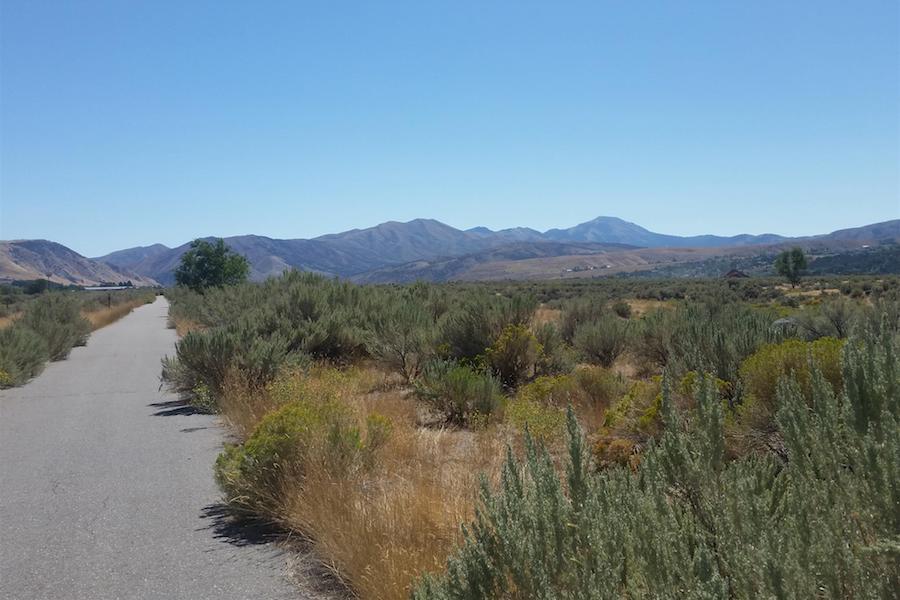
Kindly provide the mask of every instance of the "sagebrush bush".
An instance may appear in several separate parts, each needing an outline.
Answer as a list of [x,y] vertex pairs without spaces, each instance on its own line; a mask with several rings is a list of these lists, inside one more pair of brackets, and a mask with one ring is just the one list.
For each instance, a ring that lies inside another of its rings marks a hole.
[[606,298],[597,296],[588,296],[571,299],[564,304],[560,326],[561,335],[568,343],[573,343],[576,332],[579,327],[588,323],[596,321],[608,314],[606,308]]
[[534,376],[537,365],[543,353],[543,348],[534,335],[525,325],[508,325],[490,347],[485,352],[486,360],[503,385],[512,389],[527,379]]
[[264,417],[244,444],[237,446],[228,446],[216,461],[215,471],[217,481],[225,492],[227,501],[235,507],[277,517],[284,503],[282,486],[286,477],[302,480],[305,470],[313,462],[337,476],[345,476],[352,469],[365,467],[372,464],[372,454],[383,444],[390,432],[390,420],[380,415],[370,415],[362,431],[346,404],[327,399],[301,400],[286,405]]
[[625,393],[627,386],[624,378],[610,370],[600,367],[585,367],[577,369],[569,375],[549,376],[541,376],[519,390],[517,397],[544,404],[564,408],[569,405],[580,407],[588,411],[602,411]]
[[613,312],[620,317],[627,319],[631,317],[632,313],[631,306],[626,302],[622,300],[617,300],[619,301],[614,302],[611,307]]
[[64,293],[47,293],[30,304],[18,324],[32,330],[46,342],[47,350],[50,360],[56,361],[65,359],[73,347],[85,345],[91,330],[90,324],[81,314],[81,303],[72,295]]
[[596,320],[580,324],[575,331],[573,344],[585,360],[593,364],[610,367],[627,347],[631,330],[629,322],[609,314],[603,316]]
[[564,374],[572,371],[574,367],[574,360],[573,353],[563,339],[558,327],[553,323],[545,323],[535,328],[534,336],[543,349],[535,367],[536,373],[543,376]]
[[535,439],[545,443],[550,443],[562,436],[565,428],[565,410],[556,406],[539,402],[527,397],[518,397],[506,404],[504,411],[505,421],[521,432],[526,433]]
[[642,361],[660,372],[664,369],[680,375],[690,371],[712,373],[719,379],[733,383],[737,381],[739,364],[764,344],[777,342],[784,338],[784,332],[772,326],[778,317],[773,311],[755,309],[733,303],[687,303],[673,310],[662,309],[649,313],[642,318],[631,346],[633,353]]
[[806,307],[793,318],[799,333],[808,340],[813,340],[824,337],[845,338],[850,335],[852,329],[860,319],[862,310],[859,304],[842,297],[826,298],[820,302]]
[[366,345],[368,352],[387,367],[401,375],[408,384],[419,376],[425,364],[433,357],[436,332],[433,315],[424,303],[418,302],[409,297],[395,302],[386,303],[374,317]]
[[10,326],[0,329],[0,388],[22,385],[30,379],[40,373],[49,357],[46,340],[29,328],[16,323]]
[[489,373],[478,371],[468,366],[446,361],[435,361],[427,366],[416,387],[416,396],[442,417],[445,422],[463,426],[480,417],[488,417],[494,413],[500,405],[502,398],[500,382]]
[[812,377],[814,369],[818,369],[835,391],[839,391],[842,387],[841,349],[845,343],[840,339],[826,337],[810,342],[792,339],[776,344],[765,345],[744,361],[740,367],[740,377],[745,395],[758,401],[774,415],[776,408],[776,402],[778,383],[784,376],[792,376],[797,382],[806,397],[811,398],[812,392]]
[[569,412],[569,458],[563,486],[549,454],[534,444],[529,445],[523,465],[510,453],[498,490],[483,482],[479,512],[464,532],[464,543],[448,563],[446,573],[426,576],[412,596],[417,599],[688,597],[693,598],[895,598],[900,569],[896,556],[896,533],[900,527],[900,387],[897,383],[899,347],[886,336],[850,344],[843,370],[848,384],[838,397],[818,371],[812,377],[812,402],[808,402],[797,384],[786,381],[779,389],[777,424],[787,448],[785,463],[772,455],[752,456],[732,461],[726,460],[723,405],[712,380],[703,381],[693,410],[684,416],[675,411],[664,392],[660,411],[666,428],[659,442],[646,450],[634,476],[628,467],[613,466],[594,475],[574,414]]
[[458,360],[472,360],[484,354],[486,350],[509,325],[527,325],[531,318],[537,305],[536,301],[530,296],[516,295],[510,298],[489,295],[482,293],[464,295],[456,307],[447,311],[440,324],[440,342],[444,348],[448,357]]

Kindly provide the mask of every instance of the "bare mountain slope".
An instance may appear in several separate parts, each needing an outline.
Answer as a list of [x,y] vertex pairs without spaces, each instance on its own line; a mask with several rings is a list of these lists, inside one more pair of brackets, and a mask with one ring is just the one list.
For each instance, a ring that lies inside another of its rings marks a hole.
[[140,263],[162,255],[172,250],[165,245],[156,243],[150,246],[141,246],[113,252],[101,257],[95,257],[92,260],[106,263],[115,267],[133,270]]
[[540,241],[542,242],[517,242],[482,251],[455,257],[444,257],[432,261],[422,260],[414,261],[400,265],[384,267],[352,277],[354,281],[366,283],[409,282],[419,280],[436,282],[471,278],[470,274],[484,268],[490,269],[490,265],[508,264],[562,257],[590,256],[610,252],[619,252],[627,250],[637,250],[636,247],[618,244],[568,243]]
[[60,244],[45,240],[17,240],[0,242],[0,280],[27,280],[44,278],[58,283],[80,285],[95,285],[105,282],[118,282],[130,280],[136,285],[151,286],[157,283],[151,278],[139,275],[129,270],[118,269],[108,264],[89,259]]
[[691,236],[685,237],[655,233],[633,223],[614,217],[603,216],[567,229],[550,229],[543,236],[551,240],[608,243],[621,243],[644,247],[725,247],[776,243],[788,238],[774,234],[753,235],[745,234],[728,237],[709,235]]
[[[480,226],[463,231],[431,219],[418,219],[404,223],[391,221],[369,228],[322,236],[312,239],[276,239],[254,235],[224,238],[229,246],[250,260],[252,279],[259,280],[278,275],[289,268],[372,282],[426,280],[529,277],[594,276],[591,267],[610,273],[630,269],[642,269],[659,262],[674,263],[728,254],[738,248],[752,254],[796,244],[824,253],[831,247],[841,253],[864,245],[900,241],[900,220],[888,221],[812,237],[792,238],[771,234],[723,237],[711,235],[683,237],[654,233],[633,223],[611,217],[600,217],[568,229],[554,229],[543,233],[527,228],[513,228],[496,231]],[[165,284],[174,283],[174,272],[189,243],[171,249],[158,245],[122,250],[101,258],[116,270],[127,269]],[[42,273],[54,271],[50,262],[36,270]],[[597,255],[596,260],[584,261],[586,255]]]

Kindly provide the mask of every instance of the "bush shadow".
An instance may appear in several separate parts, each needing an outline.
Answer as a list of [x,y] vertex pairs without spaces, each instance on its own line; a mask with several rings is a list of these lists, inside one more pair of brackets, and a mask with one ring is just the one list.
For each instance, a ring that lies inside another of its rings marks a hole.
[[311,541],[303,536],[295,534],[271,522],[234,509],[225,503],[209,504],[201,509],[200,518],[209,521],[208,525],[197,530],[211,529],[214,539],[239,547],[271,545],[272,549],[280,553],[288,552],[288,578],[301,588],[314,591],[321,600],[350,600],[353,595],[332,569],[325,565],[313,552]]
[[175,416],[201,414],[207,414],[209,413],[183,399],[152,403],[147,406],[157,409],[152,416]]

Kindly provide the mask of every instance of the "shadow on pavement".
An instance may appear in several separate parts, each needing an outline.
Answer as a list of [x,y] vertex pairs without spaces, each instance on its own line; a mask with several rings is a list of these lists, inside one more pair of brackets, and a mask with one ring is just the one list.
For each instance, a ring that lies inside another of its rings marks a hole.
[[215,503],[204,507],[201,511],[201,518],[209,521],[209,526],[200,529],[211,529],[215,539],[240,547],[272,544],[271,548],[281,552],[288,551],[288,578],[301,587],[314,591],[321,600],[349,600],[354,597],[332,570],[325,566],[313,551],[310,541],[300,536],[293,535],[289,532],[267,521],[236,511],[223,503]]
[[157,409],[152,416],[176,416],[183,415],[206,414],[206,412],[184,400],[179,399],[170,401],[152,403],[147,406]]
[[209,525],[203,529],[211,529],[215,538],[237,546],[243,546],[267,544],[284,540],[287,534],[271,523],[236,512],[222,502],[205,506],[201,511],[201,518],[209,520]]

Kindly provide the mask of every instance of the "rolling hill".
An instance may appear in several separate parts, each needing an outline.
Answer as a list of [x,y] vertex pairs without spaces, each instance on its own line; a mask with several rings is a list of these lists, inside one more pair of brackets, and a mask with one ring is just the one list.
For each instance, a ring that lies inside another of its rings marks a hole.
[[150,286],[158,284],[152,278],[139,275],[130,270],[118,268],[106,263],[89,259],[60,244],[45,240],[17,240],[13,241],[0,241],[0,280],[20,280],[45,279],[63,284],[86,285],[96,285],[107,282],[119,282],[131,280],[136,286]]
[[[390,221],[373,227],[320,236],[312,239],[276,239],[252,234],[225,238],[226,244],[249,259],[254,281],[281,274],[286,269],[296,269],[367,282],[426,280],[581,277],[654,269],[667,265],[705,261],[715,257],[739,257],[771,253],[784,246],[799,245],[821,255],[889,242],[900,243],[900,219],[803,238],[791,238],[774,234],[725,236],[707,235],[683,237],[652,232],[636,224],[612,217],[600,217],[567,229],[553,229],[543,232],[527,228],[513,228],[496,231],[481,226],[462,231],[430,218],[403,222]],[[174,283],[174,271],[189,243],[173,248],[157,244],[121,250],[92,260],[118,272],[130,272],[165,285]],[[63,280],[77,272],[64,261],[35,264],[34,273],[53,271],[52,265],[57,263]]]
[[561,241],[612,243],[620,243],[650,248],[657,247],[726,247],[748,245],[773,244],[788,238],[774,234],[751,235],[746,234],[729,237],[710,235],[691,236],[685,237],[655,233],[633,223],[614,217],[602,216],[567,229],[552,229],[543,234],[546,239]]

